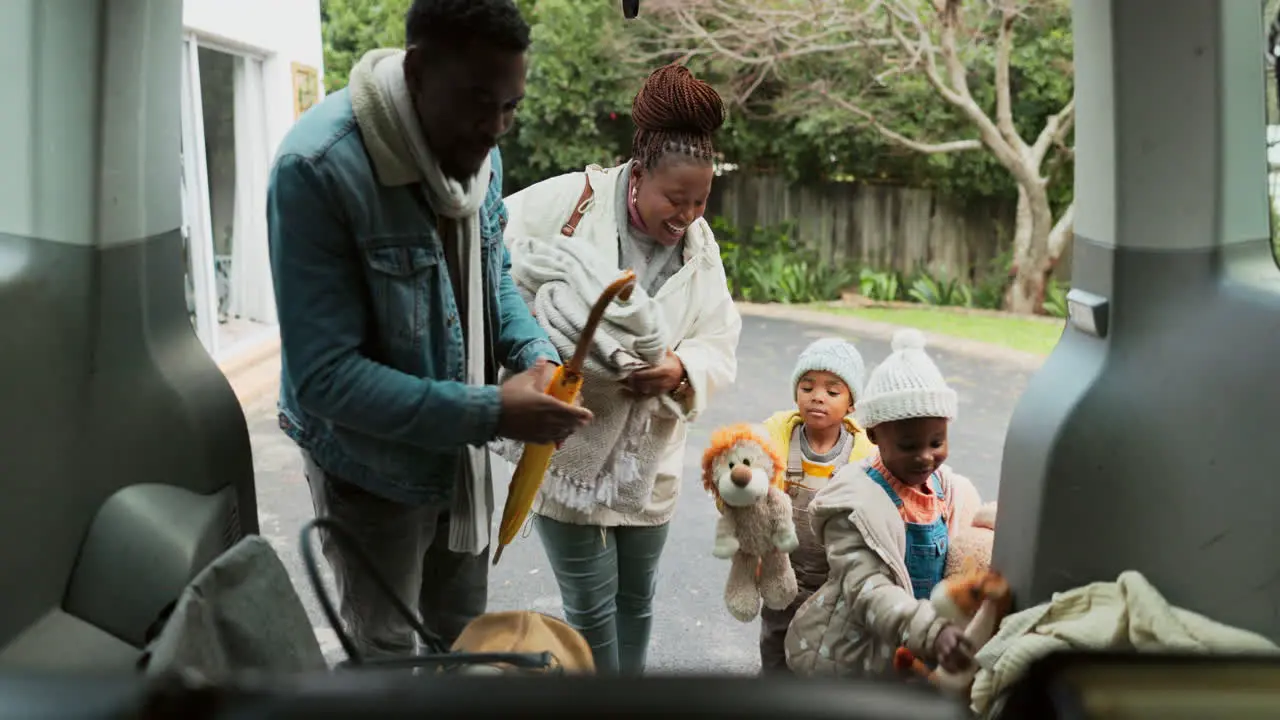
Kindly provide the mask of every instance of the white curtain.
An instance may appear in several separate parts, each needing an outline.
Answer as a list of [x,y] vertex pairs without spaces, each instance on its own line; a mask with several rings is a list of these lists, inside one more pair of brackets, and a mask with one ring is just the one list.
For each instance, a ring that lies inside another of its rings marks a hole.
[[234,217],[231,254],[229,315],[263,323],[276,324],[276,316],[268,253],[265,200],[268,169],[262,62],[254,58],[237,57],[235,62],[234,89],[235,178]]

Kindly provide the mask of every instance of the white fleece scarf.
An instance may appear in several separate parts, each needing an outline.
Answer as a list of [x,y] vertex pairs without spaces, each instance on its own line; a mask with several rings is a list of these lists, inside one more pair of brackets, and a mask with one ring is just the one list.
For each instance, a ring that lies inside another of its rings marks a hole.
[[[473,177],[462,183],[445,176],[423,137],[403,73],[404,50],[375,50],[366,54],[352,71],[349,84],[354,112],[380,181],[386,184],[424,183],[428,202],[435,214],[452,220],[453,237],[441,237],[439,241],[457,245],[466,296],[466,383],[475,386],[485,385],[485,314],[487,307],[483,287],[480,213],[488,188],[491,169],[488,157]],[[462,463],[450,513],[449,550],[477,554],[488,546],[494,503],[487,448],[466,446],[461,450]]]

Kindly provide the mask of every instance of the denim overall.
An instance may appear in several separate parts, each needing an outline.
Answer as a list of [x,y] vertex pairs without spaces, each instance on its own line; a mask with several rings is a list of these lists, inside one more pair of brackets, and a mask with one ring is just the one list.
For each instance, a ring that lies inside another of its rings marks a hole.
[[[942,514],[935,522],[928,524],[905,522],[906,554],[905,560],[915,599],[928,599],[934,588],[943,578],[949,543],[945,518]],[[866,468],[867,475],[883,488],[900,510],[903,504],[899,496],[881,472],[871,465]],[[946,502],[941,479],[935,472],[930,478],[930,483],[940,501]]]

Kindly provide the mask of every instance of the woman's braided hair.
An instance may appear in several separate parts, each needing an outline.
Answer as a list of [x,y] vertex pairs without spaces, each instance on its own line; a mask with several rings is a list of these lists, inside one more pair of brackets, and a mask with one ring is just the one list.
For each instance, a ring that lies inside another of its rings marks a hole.
[[632,118],[636,128],[633,140],[632,158],[646,169],[652,169],[667,153],[679,153],[710,162],[716,156],[711,137],[723,124],[725,117],[724,104],[718,93],[708,84],[695,78],[687,68],[677,65],[667,65],[656,70],[648,78],[635,98],[632,107]]

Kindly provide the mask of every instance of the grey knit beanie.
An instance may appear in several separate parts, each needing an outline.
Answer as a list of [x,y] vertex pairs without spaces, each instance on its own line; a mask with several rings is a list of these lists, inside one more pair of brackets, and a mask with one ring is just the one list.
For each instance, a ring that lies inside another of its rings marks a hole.
[[862,395],[865,377],[865,367],[863,359],[855,347],[847,341],[837,338],[822,338],[811,343],[801,354],[794,369],[792,379],[793,392],[805,373],[813,371],[823,371],[832,373],[838,377],[848,386],[855,404]]

